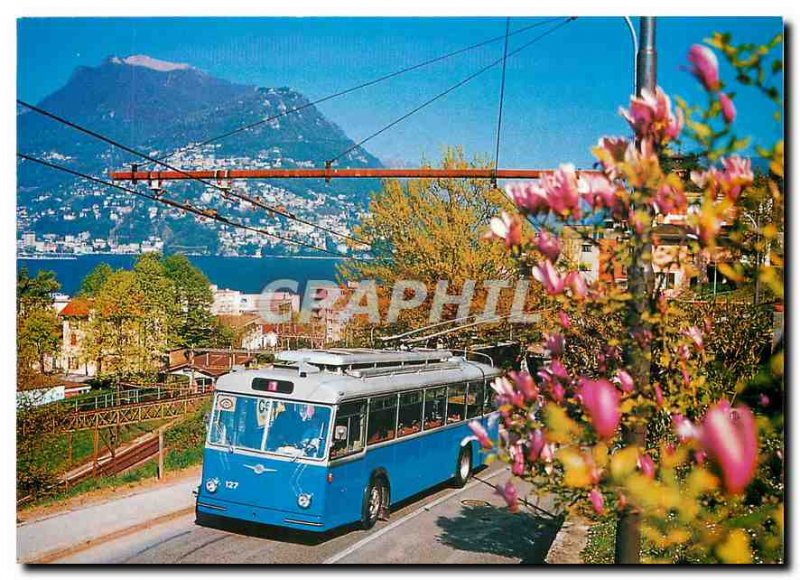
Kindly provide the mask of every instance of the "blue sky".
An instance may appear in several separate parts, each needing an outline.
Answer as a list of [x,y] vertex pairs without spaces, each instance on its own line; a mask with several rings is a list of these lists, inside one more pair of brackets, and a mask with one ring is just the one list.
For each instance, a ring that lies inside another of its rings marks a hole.
[[[290,86],[315,99],[406,66],[504,33],[504,18],[72,18],[68,19],[21,19],[18,24],[18,93],[20,98],[36,102],[65,83],[76,66],[94,66],[110,55],[146,54],[161,59],[188,63],[211,74],[233,81],[264,86]],[[616,109],[627,101],[632,86],[632,56],[629,33],[622,18],[584,17],[564,27],[508,60],[500,161],[502,167],[549,167],[568,160],[584,167],[592,163],[590,148],[601,134],[627,134]],[[423,157],[435,161],[445,145],[462,145],[468,154],[493,155],[501,67],[496,67],[369,143],[366,148],[391,165],[401,162],[415,164]],[[320,109],[357,141],[472,73],[502,56],[502,42],[498,42],[321,105]],[[718,30],[732,32],[735,41],[765,41],[782,30],[781,18],[670,18],[657,20],[658,82],[669,92],[697,102],[704,96],[684,67],[688,47]],[[782,127],[771,118],[771,106],[754,90],[743,87],[736,96],[738,134],[752,134],[757,143],[770,144],[782,135]],[[510,51],[549,27],[545,25],[510,38]],[[542,19],[513,18],[512,30]],[[723,65],[723,79],[731,72]]]

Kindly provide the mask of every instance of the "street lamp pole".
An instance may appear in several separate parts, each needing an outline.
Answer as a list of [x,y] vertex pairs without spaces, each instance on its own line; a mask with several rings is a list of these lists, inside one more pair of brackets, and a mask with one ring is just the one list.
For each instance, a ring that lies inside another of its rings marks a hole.
[[[628,271],[628,289],[633,297],[628,303],[625,315],[625,324],[628,329],[646,328],[648,323],[644,315],[648,308],[653,289],[652,244],[649,240],[631,236],[630,241],[631,262]],[[644,90],[655,91],[656,77],[655,17],[640,17],[639,49],[636,54],[636,95],[640,97]],[[621,564],[640,564],[641,534],[641,517],[635,506],[631,506],[618,513],[615,542],[615,562]],[[633,344],[625,349],[624,362],[635,383],[646,390],[650,382],[650,354],[648,346]],[[647,443],[647,425],[639,423],[624,430],[625,444],[644,449]],[[638,208],[649,212],[649,207],[640,207]]]

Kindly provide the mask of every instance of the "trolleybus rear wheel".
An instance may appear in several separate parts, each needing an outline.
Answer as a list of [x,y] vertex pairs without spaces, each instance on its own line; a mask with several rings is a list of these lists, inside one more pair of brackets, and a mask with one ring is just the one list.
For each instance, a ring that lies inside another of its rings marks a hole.
[[455,486],[458,488],[462,488],[467,483],[472,471],[472,460],[471,445],[466,445],[460,449],[457,461],[455,477],[453,481]]

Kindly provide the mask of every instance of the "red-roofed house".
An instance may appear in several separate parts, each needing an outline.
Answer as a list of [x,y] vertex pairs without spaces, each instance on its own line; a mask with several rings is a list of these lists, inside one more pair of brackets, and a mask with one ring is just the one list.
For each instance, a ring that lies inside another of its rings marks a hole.
[[255,357],[249,354],[220,351],[209,351],[193,353],[192,351],[184,349],[177,349],[169,352],[169,363],[165,370],[168,375],[187,377],[189,384],[204,386],[214,384],[218,377],[231,371],[234,366],[243,366],[248,367],[255,361]]
[[91,300],[82,298],[73,298],[61,311],[58,316],[62,321],[62,343],[61,368],[65,373],[90,377],[95,376],[97,371],[95,361],[86,360],[82,351],[82,344],[85,337],[87,324],[91,315],[92,305]]

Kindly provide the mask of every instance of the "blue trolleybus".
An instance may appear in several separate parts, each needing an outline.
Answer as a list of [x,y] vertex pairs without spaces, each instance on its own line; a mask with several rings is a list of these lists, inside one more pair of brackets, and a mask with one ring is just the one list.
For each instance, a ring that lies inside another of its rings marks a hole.
[[494,410],[494,391],[489,384],[501,371],[490,365],[477,363],[441,350],[394,351],[359,349],[285,351],[279,355],[273,368],[232,372],[217,381],[204,455],[203,472],[196,503],[197,521],[201,524],[220,518],[323,532],[355,521],[368,528],[387,516],[391,505],[449,480],[462,487],[473,470],[485,460],[477,442],[468,441],[470,420],[480,420],[493,436],[497,428],[489,418]]

